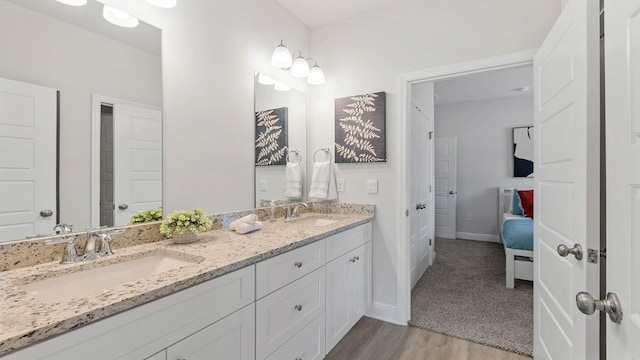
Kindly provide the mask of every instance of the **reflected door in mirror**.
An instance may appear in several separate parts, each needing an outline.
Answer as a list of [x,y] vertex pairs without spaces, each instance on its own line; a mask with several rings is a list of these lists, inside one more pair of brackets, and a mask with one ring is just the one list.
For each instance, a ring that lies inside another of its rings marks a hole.
[[0,241],[25,237],[29,235],[50,233],[56,223],[57,210],[56,195],[56,164],[57,94],[56,90],[35,85],[0,78]]

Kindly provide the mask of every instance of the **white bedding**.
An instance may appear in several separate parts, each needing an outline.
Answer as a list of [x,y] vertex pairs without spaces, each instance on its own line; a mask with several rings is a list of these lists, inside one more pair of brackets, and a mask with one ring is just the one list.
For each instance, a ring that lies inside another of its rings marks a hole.
[[503,216],[503,222],[510,219],[522,219],[526,218],[525,216],[521,215],[515,215],[511,213],[504,213]]

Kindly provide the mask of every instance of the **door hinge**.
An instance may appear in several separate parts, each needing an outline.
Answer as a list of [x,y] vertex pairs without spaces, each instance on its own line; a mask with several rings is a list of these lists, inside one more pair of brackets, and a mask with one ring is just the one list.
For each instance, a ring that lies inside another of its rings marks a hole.
[[407,218],[408,217],[410,213],[408,209],[407,208],[405,215],[406,213]]
[[594,249],[588,249],[588,255],[587,260],[590,264],[591,263],[597,264],[599,262],[599,258],[601,257],[606,260],[606,248],[602,250]]
[[429,185],[429,193],[433,192],[432,191],[432,185]]
[[429,134],[429,139],[431,140],[433,135],[433,131],[430,131]]
[[429,246],[433,245],[432,244],[432,239],[429,239]]

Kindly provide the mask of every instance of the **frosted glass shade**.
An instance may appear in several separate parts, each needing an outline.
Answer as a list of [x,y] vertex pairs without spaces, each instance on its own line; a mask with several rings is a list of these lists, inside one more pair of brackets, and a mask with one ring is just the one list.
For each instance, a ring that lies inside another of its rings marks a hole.
[[171,8],[176,6],[176,0],[145,0],[149,3],[156,6],[164,8]]
[[273,53],[271,63],[275,67],[283,69],[288,68],[292,66],[292,59],[291,54],[285,45],[281,43],[276,48]]
[[274,85],[274,89],[278,91],[290,91],[291,89],[291,87],[283,83],[278,82]]
[[325,82],[325,78],[324,74],[322,70],[318,65],[315,65],[310,69],[309,74],[307,80],[308,83],[313,85],[317,85],[324,84]]
[[140,20],[122,11],[107,5],[104,5],[103,12],[103,17],[108,21],[115,25],[129,28],[138,26]]
[[259,74],[258,77],[258,81],[260,84],[267,85],[272,85],[276,84],[275,80],[268,76],[263,74]]
[[302,56],[298,56],[294,61],[292,66],[291,69],[291,75],[295,77],[306,77],[308,76],[310,71],[309,66],[307,62]]
[[76,6],[83,6],[87,4],[87,0],[56,0],[59,2],[67,5]]

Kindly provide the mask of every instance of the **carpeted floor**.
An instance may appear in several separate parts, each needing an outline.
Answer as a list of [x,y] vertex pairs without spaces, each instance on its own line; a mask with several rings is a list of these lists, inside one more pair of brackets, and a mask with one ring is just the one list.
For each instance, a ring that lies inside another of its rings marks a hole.
[[516,280],[515,289],[506,289],[505,284],[505,257],[502,244],[463,240],[436,239],[436,261],[425,273],[415,286],[412,293],[412,319],[409,325],[522,354],[532,356],[533,348],[533,287],[531,282]]

